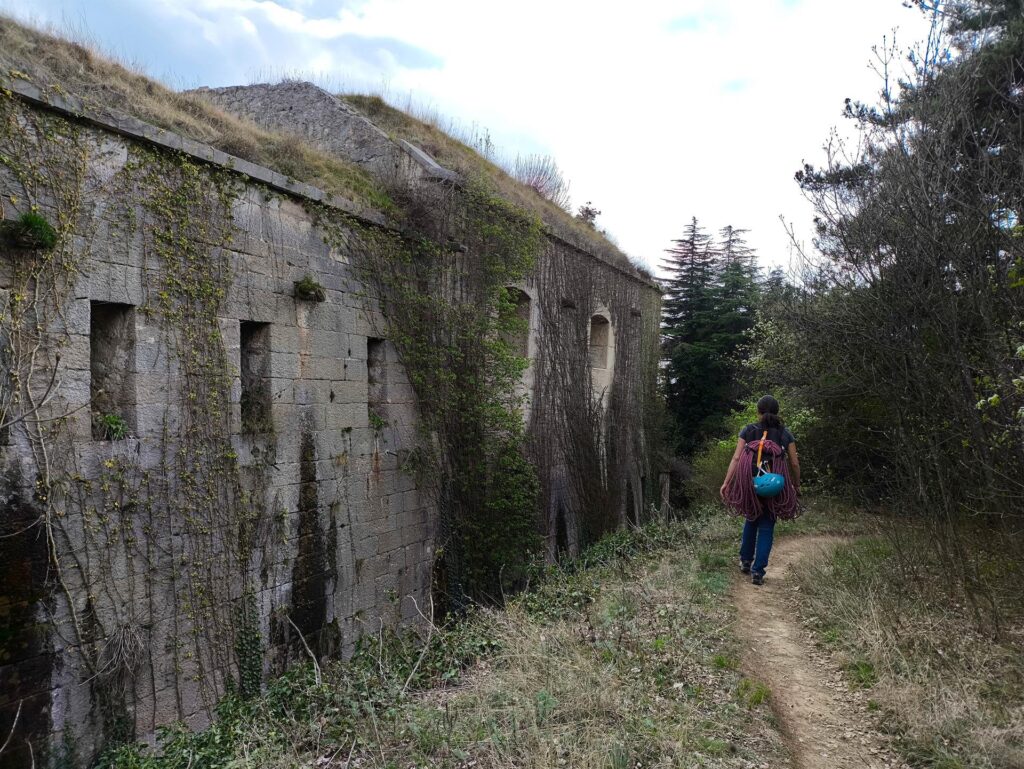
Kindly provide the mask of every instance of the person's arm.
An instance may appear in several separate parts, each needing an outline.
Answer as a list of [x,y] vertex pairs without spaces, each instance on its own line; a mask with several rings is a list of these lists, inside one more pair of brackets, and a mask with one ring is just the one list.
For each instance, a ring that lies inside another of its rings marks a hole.
[[798,493],[800,486],[800,465],[795,441],[789,443],[788,448],[788,457],[793,483]]
[[747,441],[739,437],[736,448],[730,462],[726,475],[720,490],[720,496],[724,501],[726,490],[731,483],[735,475],[740,456],[741,456]]

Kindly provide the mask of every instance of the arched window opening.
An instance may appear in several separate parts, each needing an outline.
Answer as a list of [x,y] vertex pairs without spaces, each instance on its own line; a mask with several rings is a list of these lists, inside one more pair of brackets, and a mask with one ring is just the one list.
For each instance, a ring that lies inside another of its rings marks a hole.
[[531,300],[528,294],[518,288],[508,287],[507,289],[510,301],[514,304],[514,315],[518,321],[516,328],[509,330],[506,335],[506,340],[513,352],[520,357],[529,358],[529,345],[531,313]]
[[604,309],[592,315],[590,323],[589,348],[589,356],[591,383],[594,397],[603,409],[608,407],[613,383],[615,363],[615,332],[608,315]]
[[595,315],[591,318],[590,331],[590,366],[595,369],[609,369],[609,352],[611,333],[611,325],[608,319],[600,315]]

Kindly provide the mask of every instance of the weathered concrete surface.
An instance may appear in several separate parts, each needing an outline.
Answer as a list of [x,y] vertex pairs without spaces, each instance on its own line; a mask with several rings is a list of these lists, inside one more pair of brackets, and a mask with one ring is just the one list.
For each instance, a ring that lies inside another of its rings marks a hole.
[[[364,630],[416,621],[429,600],[437,511],[434,503],[401,468],[401,457],[415,445],[418,408],[413,388],[344,246],[329,246],[294,184],[271,190],[272,172],[228,162],[240,184],[230,212],[235,237],[215,254],[231,277],[218,317],[219,342],[231,377],[231,408],[222,430],[239,468],[235,498],[250,499],[259,516],[245,531],[244,579],[225,571],[240,532],[215,493],[201,511],[178,504],[190,483],[167,469],[188,467],[186,434],[196,427],[181,384],[185,374],[174,332],[148,310],[167,270],[146,244],[147,210],[113,182],[129,161],[131,146],[151,140],[216,165],[219,156],[128,118],[104,129],[103,116],[92,114],[81,124],[88,150],[87,199],[71,247],[81,266],[48,332],[61,339],[59,397],[51,404],[66,429],[52,471],[67,479],[67,503],[47,522],[32,502],[38,466],[26,424],[14,425],[0,449],[2,520],[5,577],[0,595],[1,647],[0,734],[23,706],[16,739],[57,746],[71,736],[80,760],[95,749],[114,712],[129,734],[150,735],[156,726],[180,719],[198,728],[244,662],[237,642],[241,602],[251,600],[265,676],[303,657],[306,644],[321,654],[346,654]],[[542,481],[541,521],[550,553],[576,552],[589,534],[584,513],[600,507],[604,526],[616,525],[643,506],[650,471],[644,430],[645,406],[656,370],[659,294],[647,283],[557,238],[549,238],[535,272],[521,284],[520,314],[530,322],[522,344],[531,361],[523,382],[530,449]],[[277,89],[298,107],[311,97],[331,124],[298,123],[381,174],[420,174],[423,167],[360,117],[301,83]],[[93,386],[105,377],[122,393],[115,399],[130,435],[114,442],[93,431],[93,413],[110,409]],[[297,301],[292,284],[309,273],[326,287],[324,302]],[[8,303],[18,257],[0,248],[0,299]],[[607,321],[606,356],[593,367],[590,338],[595,315]],[[268,413],[243,419],[243,391],[269,393]],[[31,93],[22,109],[64,108],[66,99]],[[132,309],[92,337],[91,332],[117,304]],[[130,234],[117,229],[116,211],[130,211],[139,226]],[[213,597],[189,594],[204,579],[220,584]],[[5,199],[17,189],[17,180],[0,172],[0,193]],[[83,637],[103,672],[84,666]],[[243,323],[265,324],[258,338],[242,335]],[[47,543],[47,532],[56,534],[58,571]],[[112,663],[109,648],[133,649]],[[371,410],[384,421],[371,426]]]

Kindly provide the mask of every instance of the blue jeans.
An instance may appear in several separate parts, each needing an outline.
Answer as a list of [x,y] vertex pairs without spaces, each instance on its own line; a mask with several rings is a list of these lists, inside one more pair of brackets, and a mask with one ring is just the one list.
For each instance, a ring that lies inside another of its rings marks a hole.
[[773,542],[775,521],[769,514],[762,514],[757,520],[745,522],[742,535],[740,551],[740,560],[744,563],[752,563],[751,571],[755,575],[764,576]]

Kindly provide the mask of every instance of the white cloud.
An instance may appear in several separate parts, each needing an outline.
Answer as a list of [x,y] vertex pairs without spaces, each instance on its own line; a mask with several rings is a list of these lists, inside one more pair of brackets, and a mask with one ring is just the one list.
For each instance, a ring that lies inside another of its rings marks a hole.
[[[898,23],[908,43],[924,34],[924,20],[894,0],[862,0],[858,3],[727,0],[635,0],[631,3],[596,0],[519,0],[515,3],[472,0],[157,0],[149,5],[139,0],[132,11],[176,34],[168,16],[179,19],[178,35],[201,34],[208,42],[211,78],[313,71],[336,83],[387,83],[392,94],[406,94],[466,123],[482,123],[505,151],[549,152],[569,177],[576,202],[592,201],[604,212],[600,221],[628,251],[656,265],[663,250],[694,214],[711,229],[728,224],[750,228],[750,241],[770,263],[786,262],[789,245],[778,218],[781,214],[807,232],[811,214],[791,177],[803,160],[818,161],[830,128],[839,123],[843,97],[873,98],[880,85],[867,65],[872,47]],[[128,0],[74,0],[99,39],[116,49],[131,44],[102,36],[106,16]],[[150,62],[152,71],[175,71],[174,58]],[[24,7],[22,0],[9,0],[8,6]],[[145,50],[133,55],[146,63]]]

